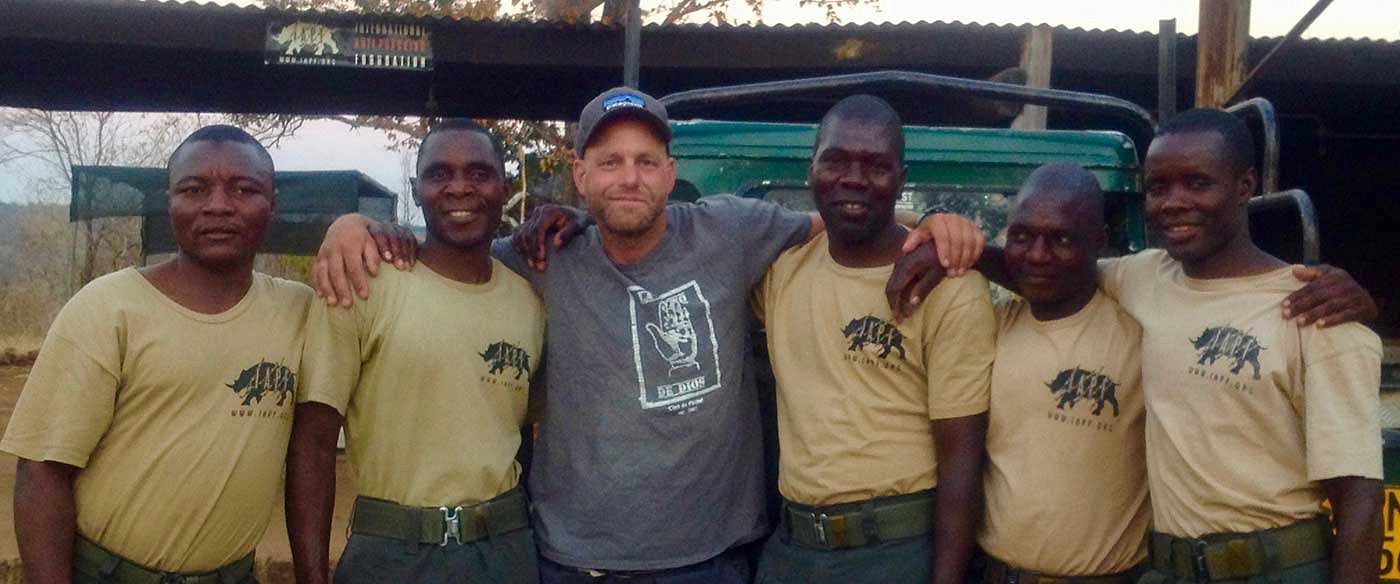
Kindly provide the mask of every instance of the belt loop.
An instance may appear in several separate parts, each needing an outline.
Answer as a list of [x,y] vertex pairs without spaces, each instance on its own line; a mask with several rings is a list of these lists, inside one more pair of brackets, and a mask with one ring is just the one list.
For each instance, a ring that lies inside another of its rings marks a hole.
[[864,537],[865,545],[877,545],[882,541],[873,501],[867,499],[861,506],[861,520]]
[[1206,554],[1206,550],[1209,544],[1205,540],[1199,539],[1195,539],[1190,541],[1191,563],[1196,582],[1200,584],[1205,584],[1211,580],[1208,559]]
[[473,518],[479,532],[483,534],[485,539],[489,540],[493,538],[496,534],[492,527],[492,522],[490,521],[491,513],[491,509],[485,502],[476,506],[473,510]]
[[827,521],[828,517],[826,513],[814,513],[814,525],[818,541],[823,547],[831,548],[830,536],[827,532]]

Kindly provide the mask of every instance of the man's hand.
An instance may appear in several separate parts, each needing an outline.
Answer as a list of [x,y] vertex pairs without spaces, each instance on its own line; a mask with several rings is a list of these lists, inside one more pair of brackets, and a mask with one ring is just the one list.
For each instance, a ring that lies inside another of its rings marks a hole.
[[1282,304],[1284,318],[1295,318],[1300,327],[1315,323],[1321,328],[1352,322],[1365,322],[1375,320],[1379,314],[1378,306],[1368,292],[1344,270],[1328,265],[1308,266],[1293,266],[1294,277],[1309,283],[1286,297]]
[[361,214],[348,214],[337,219],[329,228],[310,271],[311,285],[329,305],[352,306],[354,294],[368,299],[370,276],[377,275],[380,261],[391,261],[400,269],[407,269],[416,261],[417,241],[410,230],[402,226],[381,223]]
[[532,269],[543,271],[547,265],[548,253],[551,245],[556,249],[564,247],[571,240],[585,229],[588,219],[587,213],[579,209],[558,205],[547,204],[535,208],[526,222],[516,229],[511,237],[512,246],[525,258]]
[[903,246],[903,251],[907,254],[929,240],[936,244],[939,263],[947,272],[949,276],[956,277],[962,275],[977,263],[985,244],[985,238],[979,226],[968,218],[953,213],[937,213],[927,217],[910,233]]
[[907,317],[936,285],[941,282],[947,272],[941,264],[934,243],[923,243],[897,260],[885,290],[887,299],[894,318],[897,322]]

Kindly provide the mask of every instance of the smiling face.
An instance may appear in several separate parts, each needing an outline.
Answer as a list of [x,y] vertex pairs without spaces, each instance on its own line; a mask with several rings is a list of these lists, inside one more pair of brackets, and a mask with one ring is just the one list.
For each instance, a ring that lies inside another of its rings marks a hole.
[[832,239],[851,243],[870,242],[893,222],[894,204],[899,197],[905,181],[905,170],[902,164],[898,130],[876,122],[834,116],[824,122],[809,170],[809,183],[818,210]]
[[446,130],[431,134],[422,145],[418,162],[415,197],[422,209],[430,241],[458,248],[487,247],[500,224],[506,189],[502,168],[489,137],[480,132],[467,130]]
[[1105,237],[1101,219],[1095,224],[1096,215],[1084,207],[1094,202],[1071,194],[1043,191],[1033,191],[1019,195],[1008,224],[1005,251],[1007,270],[1020,295],[1032,305],[1053,306],[1082,296],[1096,287],[1095,259]]
[[174,235],[180,254],[202,265],[218,268],[239,267],[250,264],[262,243],[275,208],[272,163],[253,145],[229,141],[195,141],[184,144],[169,162],[169,213]]
[[676,179],[675,162],[668,154],[666,144],[651,126],[640,120],[623,118],[610,121],[606,127],[599,130],[573,168],[573,174],[577,188],[604,234],[630,239],[638,239],[656,235],[656,231],[665,229],[665,223],[659,220],[665,207],[667,197],[674,188]]
[[1247,230],[1246,215],[1247,204],[1257,182],[1253,168],[1242,169],[1225,156],[1224,138],[1217,132],[1201,131],[1166,134],[1156,137],[1150,144],[1145,162],[1146,176],[1145,210],[1149,224],[1157,233],[1171,257],[1188,265],[1199,263],[1221,252]]

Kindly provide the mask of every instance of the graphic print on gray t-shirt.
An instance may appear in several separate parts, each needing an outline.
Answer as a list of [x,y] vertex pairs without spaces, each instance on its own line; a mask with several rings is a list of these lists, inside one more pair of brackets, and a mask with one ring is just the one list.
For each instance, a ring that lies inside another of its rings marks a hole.
[[546,271],[531,271],[506,242],[497,242],[492,251],[502,262],[528,279],[539,293],[547,310],[544,402],[528,485],[540,554],[551,561],[575,567],[606,570],[655,570],[707,561],[732,546],[764,536],[767,528],[764,516],[762,440],[752,359],[750,291],[782,250],[804,241],[810,230],[809,216],[753,200],[717,197],[701,203],[668,206],[667,231],[658,247],[636,264],[617,265],[606,256],[596,227],[590,227],[563,249],[552,252]]
[[703,396],[721,387],[722,372],[720,368],[719,347],[710,306],[697,281],[692,280],[677,288],[657,295],[639,286],[628,287],[634,359],[639,386],[641,407],[647,409],[666,407],[671,411],[685,413],[702,404]]

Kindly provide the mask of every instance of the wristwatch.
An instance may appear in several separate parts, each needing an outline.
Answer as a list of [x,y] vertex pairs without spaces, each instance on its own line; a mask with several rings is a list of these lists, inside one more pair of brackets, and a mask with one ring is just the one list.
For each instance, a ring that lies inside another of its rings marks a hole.
[[922,224],[925,219],[932,215],[939,214],[950,214],[954,212],[941,204],[935,203],[926,209],[923,214],[919,217],[918,224]]

